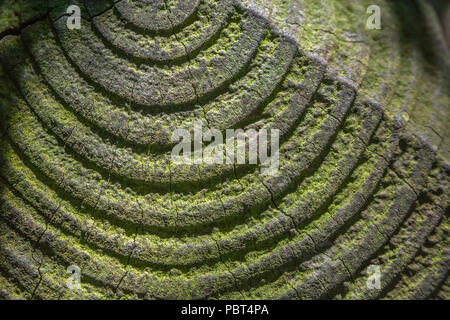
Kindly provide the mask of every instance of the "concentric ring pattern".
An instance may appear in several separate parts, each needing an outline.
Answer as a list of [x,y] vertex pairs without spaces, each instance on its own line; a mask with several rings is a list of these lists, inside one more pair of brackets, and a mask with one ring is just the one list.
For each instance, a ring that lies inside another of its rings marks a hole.
[[[280,3],[271,20],[244,1],[221,0],[116,1],[58,1],[41,16],[25,20],[17,30],[5,33],[0,42],[1,73],[0,244],[0,296],[7,299],[203,299],[311,299],[448,298],[449,229],[448,218],[448,163],[444,161],[445,134],[438,148],[418,131],[413,132],[407,118],[419,118],[417,109],[432,102],[435,111],[448,120],[448,80],[437,67],[431,74],[415,45],[400,42],[400,25],[374,32],[368,39],[326,28],[341,21],[336,17],[365,9],[363,4],[342,5],[330,0],[335,11],[298,1],[308,22],[287,20],[291,26],[300,25],[301,36],[288,35],[277,27],[276,16],[293,14]],[[280,129],[280,170],[273,176],[262,176],[257,165],[174,164],[170,157],[172,131],[181,127],[190,130],[199,119],[205,128]],[[82,10],[81,29],[69,30],[65,10],[70,3],[80,5]],[[81,269],[81,290],[71,290],[66,286],[70,264]],[[377,265],[382,275],[380,288],[367,287],[368,266]],[[327,10],[337,12],[320,22]],[[386,20],[397,21],[393,12]]]

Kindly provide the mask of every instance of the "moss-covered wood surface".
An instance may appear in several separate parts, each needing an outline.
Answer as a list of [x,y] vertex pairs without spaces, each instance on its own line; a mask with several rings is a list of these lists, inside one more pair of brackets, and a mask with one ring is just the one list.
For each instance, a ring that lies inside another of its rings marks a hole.
[[[147,1],[2,0],[0,10],[0,299],[449,299],[449,160],[450,64],[434,9],[426,1],[256,0],[169,0]],[[170,137],[176,128],[192,129],[198,119],[209,128],[275,128],[280,130],[280,170],[275,176],[263,176],[255,165],[184,165],[172,163]],[[81,30],[68,30],[66,8],[71,4],[79,5],[82,13]],[[366,29],[367,7],[373,3],[381,7],[381,30]],[[67,288],[67,267],[73,264],[81,268],[81,290]],[[381,287],[367,287],[368,266],[380,266]]]

